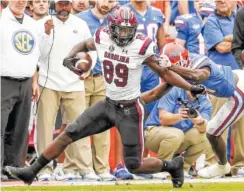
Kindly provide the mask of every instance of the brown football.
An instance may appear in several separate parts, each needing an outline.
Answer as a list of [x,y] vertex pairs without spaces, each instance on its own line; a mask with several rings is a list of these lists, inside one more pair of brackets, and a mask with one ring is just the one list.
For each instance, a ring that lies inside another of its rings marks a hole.
[[92,64],[92,59],[88,53],[84,52],[80,52],[76,54],[75,57],[77,57],[79,59],[76,63],[76,65],[75,63],[76,68],[81,69],[85,72],[86,72],[91,68]]

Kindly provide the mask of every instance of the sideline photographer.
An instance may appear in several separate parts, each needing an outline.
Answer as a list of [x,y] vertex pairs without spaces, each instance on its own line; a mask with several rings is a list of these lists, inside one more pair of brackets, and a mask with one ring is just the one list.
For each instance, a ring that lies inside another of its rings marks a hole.
[[186,177],[190,167],[198,158],[202,154],[206,152],[207,160],[212,159],[214,156],[205,134],[207,122],[210,118],[212,110],[212,106],[208,98],[204,96],[201,96],[196,99],[187,91],[180,88],[174,87],[170,92],[159,100],[150,114],[146,122],[146,127],[145,144],[150,150],[158,154],[159,158],[168,160],[172,159],[175,154],[182,153],[185,161],[185,175]]
[[[193,98],[188,92],[187,95],[189,97],[190,101],[188,99],[184,100],[183,100],[180,98],[176,99],[178,100],[177,105],[181,106],[180,107],[178,113],[174,114],[171,115],[177,115],[179,119],[178,123],[179,122],[183,120],[189,120],[193,123],[195,128],[197,128],[200,133],[205,133],[206,129],[207,120],[204,119],[199,112],[200,104],[198,98]],[[199,105],[195,105],[194,101],[197,101]],[[167,124],[167,118],[165,123]],[[190,122],[189,122],[190,124],[192,123]],[[190,126],[188,127],[193,127],[191,126]]]

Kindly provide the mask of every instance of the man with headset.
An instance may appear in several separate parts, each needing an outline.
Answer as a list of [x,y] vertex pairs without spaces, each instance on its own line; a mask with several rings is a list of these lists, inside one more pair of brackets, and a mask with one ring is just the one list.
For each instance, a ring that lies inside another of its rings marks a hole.
[[[70,13],[72,5],[72,0],[55,0],[55,10],[58,15],[52,16],[48,16],[41,20],[40,19],[40,24],[45,26],[45,32],[48,37],[47,41],[45,43],[45,48],[50,53],[40,58],[39,84],[41,87],[41,94],[37,116],[37,151],[40,155],[50,142],[53,140],[53,127],[60,104],[64,110],[67,124],[71,123],[80,113],[84,111],[86,107],[84,82],[62,65],[62,62],[64,58],[69,52],[72,47],[81,41],[91,37],[90,31],[86,23]],[[82,168],[79,167],[81,159],[86,157],[86,154],[81,153],[82,141],[78,141],[69,146],[65,151],[64,171],[65,175],[64,179],[71,180],[81,178],[78,172]],[[51,178],[52,171],[50,167],[46,167],[39,175],[39,180],[50,180]],[[96,54],[91,54],[94,61],[96,60]]]

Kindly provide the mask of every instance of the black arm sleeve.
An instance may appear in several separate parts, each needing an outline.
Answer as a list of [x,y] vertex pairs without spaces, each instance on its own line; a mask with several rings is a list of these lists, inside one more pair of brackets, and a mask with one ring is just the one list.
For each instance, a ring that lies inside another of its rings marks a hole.
[[244,51],[244,7],[242,7],[237,13],[235,20],[233,35],[232,48],[232,53],[234,56],[237,62],[242,69],[244,67],[244,63],[241,60],[241,53],[243,49]]

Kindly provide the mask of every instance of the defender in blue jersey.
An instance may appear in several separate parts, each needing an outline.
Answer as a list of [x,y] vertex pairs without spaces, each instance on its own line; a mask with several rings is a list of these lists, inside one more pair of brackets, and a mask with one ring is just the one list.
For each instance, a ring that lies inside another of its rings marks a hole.
[[185,47],[190,53],[199,54],[205,54],[205,50],[204,41],[202,34],[203,23],[202,19],[200,15],[200,11],[203,5],[203,0],[197,0],[199,1],[194,1],[194,6],[196,10],[196,13],[182,15],[177,17],[175,21],[175,24],[177,32],[177,36],[175,41]]
[[[186,66],[182,67],[176,67],[177,66],[173,65],[169,69],[174,71],[181,75],[181,76],[198,84],[199,83],[205,85],[209,93],[217,97],[229,98],[228,100],[208,124],[207,127],[207,136],[214,151],[219,160],[219,163],[209,167],[203,169],[198,172],[198,175],[205,178],[210,178],[218,176],[223,176],[231,171],[231,167],[227,160],[226,151],[226,146],[224,140],[221,136],[225,129],[229,127],[241,118],[244,114],[244,70],[232,70],[229,66],[219,65],[216,64],[211,60],[207,57],[198,55],[196,55],[189,59],[189,57],[185,57],[184,61],[182,60],[181,53],[186,50],[179,44],[172,43],[165,46],[164,52],[169,58],[169,60],[173,61],[172,64],[177,64],[179,66],[183,63]],[[178,58],[178,61],[175,59]]]
[[[147,0],[144,0],[140,1],[132,1],[125,6],[128,6],[135,14],[136,18],[138,22],[137,32],[145,35],[149,37],[157,44],[158,48],[157,53],[158,53],[160,49],[164,46],[165,42],[165,38],[163,25],[165,20],[165,18],[161,11],[158,9],[148,5],[146,1]],[[143,72],[141,79],[141,91],[142,93],[152,89],[157,86],[160,82],[160,80],[157,74],[150,69],[147,65],[144,65]],[[148,112],[148,115],[153,108],[155,104],[155,102],[146,105],[147,114]]]

